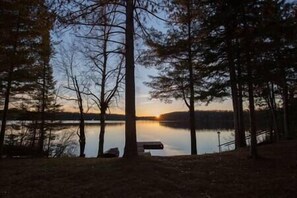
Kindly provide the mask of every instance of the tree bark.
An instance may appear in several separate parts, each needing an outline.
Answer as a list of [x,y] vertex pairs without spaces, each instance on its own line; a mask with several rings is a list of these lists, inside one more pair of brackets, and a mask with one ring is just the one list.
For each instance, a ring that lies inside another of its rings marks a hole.
[[226,31],[226,36],[227,52],[227,56],[229,67],[230,82],[232,99],[233,111],[234,124],[235,136],[235,147],[236,149],[240,147],[240,141],[239,126],[239,122],[238,97],[238,90],[236,82],[236,70],[233,55],[232,49],[231,38],[230,28],[227,28]]
[[100,121],[100,127],[99,142],[98,154],[97,157],[99,157],[103,155],[104,151],[104,143],[105,127],[106,127],[105,124],[105,118],[106,112],[104,111],[107,111],[103,109],[101,110]]
[[192,56],[192,37],[191,33],[192,29],[191,18],[192,17],[191,10],[191,6],[192,2],[190,1],[189,0],[187,5],[188,17],[188,65],[189,75],[190,95],[190,104],[189,108],[190,114],[190,120],[189,118],[190,124],[191,144],[191,155],[197,155],[197,145],[196,134],[196,130],[195,121],[196,123],[195,116],[195,110],[194,83],[193,69]]
[[[84,151],[85,151],[86,140],[85,135],[85,128],[84,115],[82,103],[82,100],[81,95],[79,99],[80,101],[80,106],[79,104],[80,114],[80,122],[79,129],[80,127],[79,131],[80,130],[79,136],[80,152],[80,157],[85,157]],[[80,91],[79,94],[80,95]]]
[[136,123],[135,100],[135,85],[134,62],[134,17],[133,19],[134,13],[134,9],[133,0],[126,0],[126,20],[125,41],[126,45],[125,46],[126,50],[125,54],[126,58],[126,65],[125,82],[126,80],[125,87],[125,107],[126,105],[125,112],[126,119],[125,130],[125,142],[124,157],[127,158],[135,157],[139,154],[137,152]]

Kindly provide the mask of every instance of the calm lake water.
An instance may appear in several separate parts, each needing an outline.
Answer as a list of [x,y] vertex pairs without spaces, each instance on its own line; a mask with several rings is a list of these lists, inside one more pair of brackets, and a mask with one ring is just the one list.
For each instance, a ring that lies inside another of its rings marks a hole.
[[[154,121],[137,121],[137,141],[161,141],[164,146],[164,150],[145,150],[151,152],[152,155],[157,156],[165,156],[186,155],[190,154],[190,133],[189,129],[181,128],[176,125]],[[198,153],[201,154],[218,152],[218,136],[217,131],[220,131],[220,139],[222,143],[230,141],[234,139],[233,130],[212,130],[205,129],[196,131]],[[123,154],[125,138],[124,132],[125,130],[125,126],[123,121],[109,121],[106,127],[104,150],[107,150],[114,147],[118,147],[120,152],[121,157]],[[86,124],[86,147],[85,151],[86,157],[96,157],[97,155],[99,134],[101,125],[92,123],[93,124]],[[69,125],[68,127],[57,133],[62,133],[66,131],[76,131],[79,126]],[[78,154],[79,149],[77,148],[75,152]],[[229,148],[222,148],[223,151]],[[78,140],[77,136],[74,137]]]

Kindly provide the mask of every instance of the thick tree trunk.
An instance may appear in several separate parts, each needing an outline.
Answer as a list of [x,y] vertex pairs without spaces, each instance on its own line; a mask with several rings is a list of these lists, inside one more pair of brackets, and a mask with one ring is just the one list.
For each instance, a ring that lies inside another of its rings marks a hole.
[[79,131],[80,130],[79,137],[80,151],[80,155],[78,156],[82,157],[85,157],[84,151],[85,151],[86,140],[85,135],[85,126],[83,112],[84,111],[80,112],[80,124],[79,129],[80,127]]
[[105,110],[101,110],[100,121],[100,127],[99,142],[98,154],[97,157],[99,157],[103,155],[104,151],[104,143],[105,127],[106,127],[105,124],[105,117],[106,113]]
[[236,80],[237,82],[236,75],[236,70],[233,56],[231,40],[231,34],[229,30],[230,28],[226,30],[227,32],[226,38],[227,50],[227,55],[229,67],[228,69],[229,69],[230,82],[232,98],[233,112],[234,123],[235,137],[235,147],[236,149],[240,147],[240,142],[239,123],[239,110],[238,103],[239,105],[238,94],[238,90]]
[[196,134],[196,130],[195,121],[196,123],[195,116],[195,101],[194,82],[193,65],[192,60],[193,62],[192,44],[193,46],[192,39],[192,11],[191,13],[192,5],[192,1],[188,1],[187,7],[188,17],[188,64],[189,77],[190,93],[190,104],[189,109],[190,117],[189,122],[190,120],[190,124],[191,144],[191,155],[197,155],[197,145]]
[[125,142],[124,157],[128,158],[132,157],[136,157],[138,155],[137,150],[136,126],[135,98],[135,86],[134,63],[134,9],[133,0],[127,0],[126,7],[126,36],[125,40],[126,46],[126,50],[125,54],[126,58],[125,89],[125,114],[126,118],[125,131]]
[[[190,125],[191,141],[191,155],[197,155],[197,149],[196,134],[195,117],[195,115],[194,102],[193,105],[190,105]],[[190,102],[191,104],[191,101]]]

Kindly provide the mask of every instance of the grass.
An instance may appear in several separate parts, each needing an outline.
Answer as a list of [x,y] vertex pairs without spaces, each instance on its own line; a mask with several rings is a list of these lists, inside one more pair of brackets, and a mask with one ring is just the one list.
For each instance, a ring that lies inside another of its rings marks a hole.
[[297,141],[293,140],[259,147],[261,158],[254,160],[248,157],[248,150],[246,149],[218,154],[195,156],[161,157],[140,157],[134,160],[118,159],[84,159],[74,158],[52,159],[4,159],[0,161],[0,197],[78,197],[174,197],[296,197],[297,191]]

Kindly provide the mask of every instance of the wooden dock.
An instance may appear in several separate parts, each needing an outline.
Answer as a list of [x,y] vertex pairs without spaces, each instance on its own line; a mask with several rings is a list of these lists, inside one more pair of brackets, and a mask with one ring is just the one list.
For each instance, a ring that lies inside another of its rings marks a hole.
[[137,150],[139,154],[144,154],[145,149],[153,150],[157,150],[162,149],[164,148],[163,144],[159,141],[156,141],[152,142],[137,142]]

